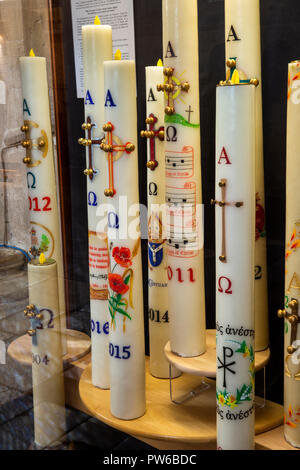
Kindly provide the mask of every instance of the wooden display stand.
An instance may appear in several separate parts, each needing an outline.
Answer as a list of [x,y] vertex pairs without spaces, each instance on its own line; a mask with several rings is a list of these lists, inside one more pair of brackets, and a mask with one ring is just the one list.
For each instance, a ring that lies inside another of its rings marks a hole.
[[[169,343],[165,347],[166,356],[170,363],[182,371],[183,375],[171,381],[176,389],[176,396],[186,398],[175,404],[170,398],[171,387],[168,380],[154,378],[149,371],[149,358],[146,358],[146,387],[147,409],[145,414],[140,418],[128,421],[121,420],[113,416],[110,411],[110,391],[98,389],[91,384],[91,364],[86,365],[81,376],[79,384],[79,394],[80,400],[89,414],[112,427],[131,435],[159,449],[216,449],[216,396],[215,381],[205,377],[216,377],[216,353],[215,330],[208,330],[207,335],[207,352],[202,356],[195,358],[183,358],[171,353]],[[265,400],[263,407],[259,403],[260,399],[256,399],[255,422],[255,434],[259,435],[267,432],[281,425],[283,420],[283,410],[282,406]],[[268,362],[271,352],[267,350],[256,354],[256,370],[262,369]],[[190,393],[198,388],[202,387],[201,393]]]
[[[90,415],[111,426],[121,431],[131,435],[159,449],[216,449],[216,400],[215,381],[208,379],[204,379],[209,386],[204,392],[180,405],[175,405],[170,401],[169,388],[169,381],[151,376],[149,369],[149,358],[146,358],[146,387],[147,409],[145,415],[138,419],[126,421],[115,418],[110,411],[110,391],[98,389],[91,384],[91,365],[86,366],[79,381],[79,395],[84,408]],[[264,433],[282,424],[283,418],[283,410],[280,405],[267,401],[264,408],[256,407],[256,421],[255,428],[256,434]],[[184,374],[174,380],[177,395],[185,395],[192,389],[197,388],[202,381],[198,376]]]
[[[84,333],[79,331],[69,329],[67,332],[67,354],[63,357],[64,367],[67,367],[70,363],[75,361],[81,358],[89,353],[91,348],[91,344],[90,337]],[[10,357],[18,362],[27,366],[32,366],[32,341],[31,337],[27,333],[12,342],[9,346],[7,351]]]

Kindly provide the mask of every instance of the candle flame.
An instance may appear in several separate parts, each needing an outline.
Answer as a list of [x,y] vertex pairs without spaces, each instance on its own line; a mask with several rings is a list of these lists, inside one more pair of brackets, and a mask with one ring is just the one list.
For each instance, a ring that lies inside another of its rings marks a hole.
[[159,67],[163,67],[163,63],[161,59],[159,59],[157,63],[158,68]]
[[31,47],[29,54],[30,57],[35,57],[35,54],[32,48]]
[[97,25],[101,25],[101,22],[98,16],[96,15],[94,20],[94,24]]
[[44,253],[41,253],[39,257],[39,262],[42,266],[45,262],[46,260]]
[[237,69],[235,69],[232,76],[231,81],[234,84],[238,84],[240,83],[240,79],[239,74]]
[[118,49],[115,54],[114,58],[116,59],[114,60],[121,60],[122,58],[122,54],[120,50],[121,49]]

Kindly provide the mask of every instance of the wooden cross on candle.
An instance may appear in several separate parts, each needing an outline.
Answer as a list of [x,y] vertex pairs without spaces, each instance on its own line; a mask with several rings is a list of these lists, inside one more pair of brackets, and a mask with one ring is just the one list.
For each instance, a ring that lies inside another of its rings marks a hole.
[[[115,136],[113,134],[114,127],[112,123],[109,122],[103,126],[103,130],[108,134],[104,143],[104,138],[100,146],[101,149],[108,154],[108,160],[109,182],[109,188],[105,189],[104,194],[108,197],[113,197],[116,193],[114,186],[114,173],[113,162],[117,160],[125,152],[128,154],[132,153],[135,149],[135,145],[129,142],[124,144]],[[112,143],[117,140],[117,145]],[[116,152],[116,156],[114,158],[114,152]]]
[[164,128],[162,125],[159,129],[155,129],[155,124],[156,124],[158,120],[156,116],[155,116],[152,112],[146,120],[146,124],[150,127],[147,128],[150,130],[142,131],[141,132],[141,137],[145,138],[150,139],[150,159],[147,163],[147,167],[153,171],[154,171],[157,166],[158,166],[158,162],[155,157],[155,138],[157,138],[161,141],[164,141]]
[[87,139],[81,138],[77,141],[81,145],[88,147],[89,167],[88,169],[85,169],[83,173],[87,176],[88,176],[90,180],[93,180],[94,174],[97,174],[97,169],[96,171],[93,167],[92,154],[92,146],[95,145],[101,145],[102,142],[105,137],[104,133],[101,137],[94,139],[92,137],[92,130],[95,125],[92,121],[90,117],[89,115],[87,118],[87,122],[82,124],[82,129],[86,131],[87,131]]
[[164,74],[166,78],[164,84],[157,84],[157,90],[160,91],[165,92],[167,96],[168,103],[165,109],[165,113],[168,115],[172,115],[175,113],[175,109],[174,102],[177,97],[181,91],[188,92],[190,88],[190,84],[186,81],[181,83],[174,75],[174,68],[170,67],[166,67],[168,68],[164,68]]
[[291,309],[291,313],[287,312],[285,309],[281,310],[278,310],[278,317],[281,318],[286,318],[289,322],[291,325],[291,333],[290,344],[287,348],[288,355],[289,354],[293,354],[298,348],[293,345],[297,338],[298,326],[300,322],[299,309],[299,305],[298,300],[294,299],[293,299],[288,303],[288,307]]
[[30,167],[30,168],[38,166],[42,162],[39,160],[33,162],[32,153],[32,149],[38,150],[42,153],[42,157],[45,158],[48,153],[48,140],[46,132],[43,130],[41,130],[41,136],[35,139],[31,139],[31,128],[37,128],[40,126],[36,123],[28,120],[24,120],[24,125],[21,127],[21,131],[25,133],[25,138],[22,142],[22,146],[26,149],[26,156],[23,160],[23,163]]
[[27,332],[28,335],[32,337],[32,344],[36,346],[37,346],[37,329],[41,329],[43,328],[42,321],[44,317],[43,316],[39,311],[35,305],[31,304],[29,305],[28,305],[24,311],[25,316],[30,319],[30,328]]
[[219,183],[219,187],[221,188],[221,196],[222,200],[221,201],[211,200],[211,204],[214,205],[219,205],[222,209],[222,253],[219,257],[219,260],[224,263],[226,262],[226,244],[225,223],[225,210],[226,206],[230,206],[234,207],[239,208],[243,206],[243,202],[227,202],[226,199],[226,186],[227,180],[225,179],[221,179]]

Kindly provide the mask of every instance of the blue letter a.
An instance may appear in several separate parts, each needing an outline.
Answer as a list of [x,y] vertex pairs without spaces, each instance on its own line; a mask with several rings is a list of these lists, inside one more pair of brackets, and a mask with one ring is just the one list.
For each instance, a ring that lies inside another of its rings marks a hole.
[[30,117],[31,115],[26,99],[24,99],[23,104],[23,113],[27,112]]
[[105,107],[116,107],[116,105],[113,100],[110,90],[108,90],[107,93],[105,103]]
[[85,105],[90,104],[90,105],[94,105],[94,103],[89,90],[88,89],[86,94],[85,101]]

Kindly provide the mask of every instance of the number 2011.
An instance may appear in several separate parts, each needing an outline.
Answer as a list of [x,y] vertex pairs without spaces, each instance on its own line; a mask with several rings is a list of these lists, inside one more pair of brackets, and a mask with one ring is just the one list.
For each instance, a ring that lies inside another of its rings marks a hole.
[[118,359],[124,359],[126,360],[130,358],[131,354],[130,350],[131,346],[123,346],[121,349],[119,345],[113,345],[111,342],[109,345],[109,353],[111,357],[114,357]]

